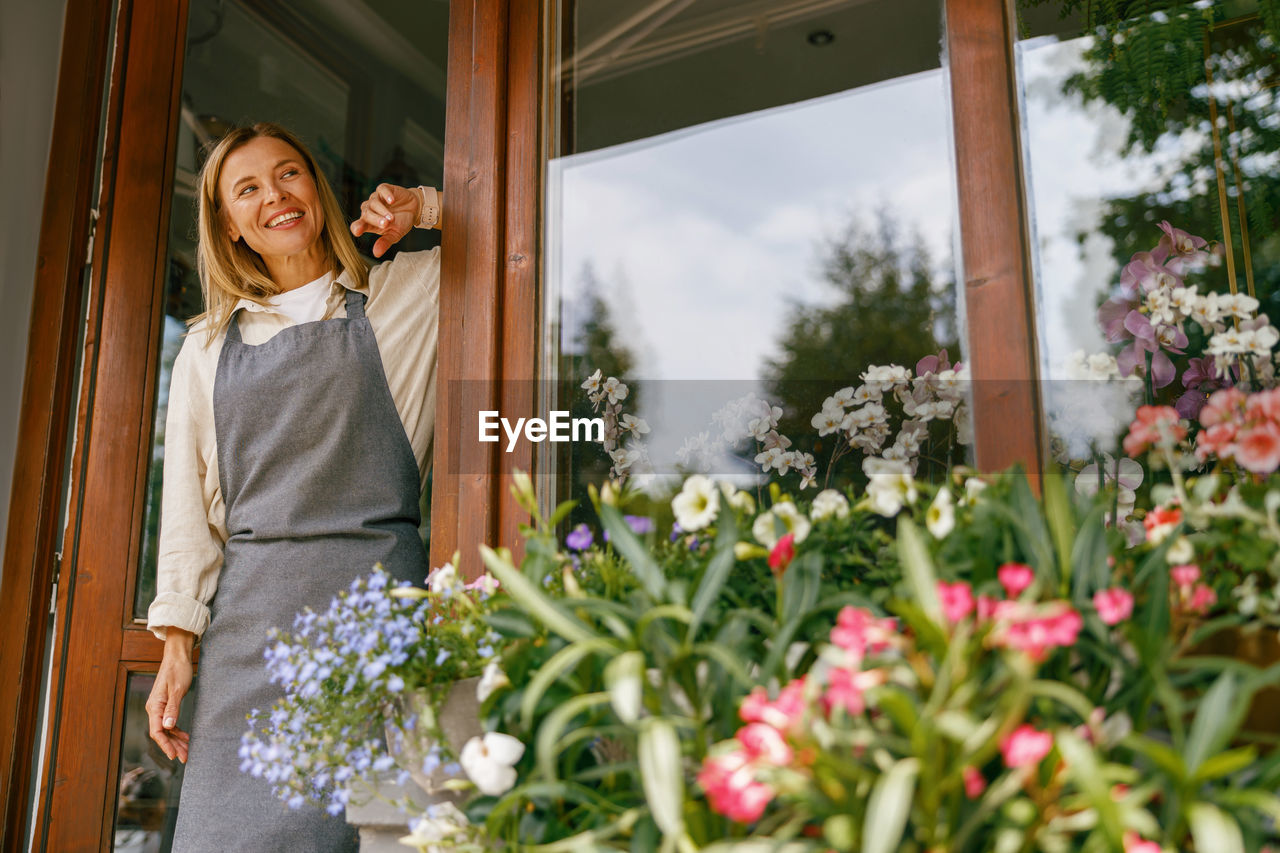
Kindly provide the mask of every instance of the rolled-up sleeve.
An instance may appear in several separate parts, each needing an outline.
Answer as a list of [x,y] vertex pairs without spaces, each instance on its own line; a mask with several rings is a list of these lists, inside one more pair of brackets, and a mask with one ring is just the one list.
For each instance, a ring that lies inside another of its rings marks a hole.
[[160,639],[165,639],[168,626],[179,627],[201,636],[209,624],[209,603],[215,594],[223,559],[223,537],[214,522],[211,509],[221,496],[209,492],[209,449],[201,446],[209,440],[203,435],[210,430],[192,413],[196,381],[189,346],[198,345],[194,335],[189,338],[175,361],[169,394],[164,440],[163,481],[157,571],[157,596],[148,608],[147,628]]

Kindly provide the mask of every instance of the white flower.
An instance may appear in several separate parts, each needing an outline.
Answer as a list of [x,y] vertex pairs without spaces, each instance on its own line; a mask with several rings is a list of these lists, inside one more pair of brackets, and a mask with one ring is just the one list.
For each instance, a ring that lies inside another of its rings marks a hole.
[[718,511],[720,494],[712,481],[703,475],[692,475],[685,482],[681,492],[672,499],[672,509],[682,530],[690,532],[704,528],[714,520]]
[[[412,834],[399,839],[400,844],[432,853],[446,848],[441,843],[464,831],[469,822],[463,813],[452,802],[431,804],[422,818],[411,821]],[[452,849],[451,843],[446,847]]]
[[432,572],[428,578],[428,587],[432,593],[441,593],[455,589],[460,585],[460,580],[455,567],[449,562]]
[[823,409],[811,419],[811,425],[818,430],[819,436],[824,436],[841,429],[845,416],[844,410],[824,405]]
[[728,482],[720,482],[720,488],[729,505],[733,508],[754,514],[755,508],[755,502],[750,493],[738,489],[732,484]]
[[582,383],[581,387],[591,395],[598,393],[600,389],[602,373],[598,368],[590,377]]
[[914,503],[917,494],[913,478],[906,463],[901,461],[869,457],[863,461],[863,470],[869,478],[867,492],[873,511],[886,517],[893,517],[907,504]]
[[786,460],[782,458],[786,455],[784,451],[777,447],[772,447],[756,455],[754,459],[756,463],[761,465],[763,472],[767,473],[776,466],[781,470],[786,464]]
[[[812,529],[809,519],[802,515],[793,503],[785,499],[774,505],[771,509],[758,516],[753,523],[752,532],[756,539],[768,548],[773,548],[782,534],[792,533],[796,544],[802,542]],[[783,530],[779,532],[777,522],[781,522]]]
[[622,383],[616,377],[608,377],[606,381],[602,384],[601,389],[607,396],[610,403],[615,404],[626,398],[629,392],[628,386]]
[[1219,294],[1217,298],[1218,309],[1224,316],[1233,316],[1243,319],[1250,319],[1259,307],[1259,301],[1255,298],[1242,293],[1234,294]]
[[629,430],[639,434],[646,434],[650,432],[650,428],[646,421],[630,414],[624,414],[621,419],[621,427],[624,431]]
[[950,491],[944,486],[936,495],[926,514],[926,529],[937,539],[944,539],[955,526],[955,510]]
[[497,689],[510,684],[509,679],[499,666],[497,660],[492,660],[487,664],[477,685],[476,693],[477,701],[482,703]]
[[1280,340],[1280,330],[1270,325],[1264,325],[1252,331],[1254,336],[1252,353],[1259,356],[1265,357],[1269,356],[1272,349]]
[[810,518],[815,522],[826,518],[833,517],[840,519],[846,518],[849,514],[849,505],[847,500],[841,492],[833,489],[826,489],[816,495],[811,505]]
[[1253,349],[1255,333],[1251,331],[1244,331],[1232,329],[1227,329],[1222,332],[1213,336],[1210,340],[1206,351],[1215,355],[1229,355],[1246,353]]
[[1215,294],[1210,293],[1203,296],[1193,297],[1189,316],[1207,330],[1216,328],[1221,317],[1218,300]]
[[977,503],[979,495],[988,487],[987,483],[976,477],[970,477],[964,482],[965,490],[965,496],[960,500],[961,505],[973,505]]
[[481,793],[490,796],[499,796],[512,788],[517,780],[515,767],[525,750],[524,744],[514,737],[497,732],[490,732],[481,737],[473,737],[464,746],[459,757],[459,762],[467,775]]
[[884,407],[879,403],[869,403],[861,408],[849,412],[843,424],[844,430],[851,431],[864,429],[876,423],[884,421],[887,416]]
[[880,402],[882,399],[882,393],[878,386],[862,384],[854,392],[850,405],[862,405],[869,402]]
[[1189,563],[1193,561],[1195,557],[1195,553],[1194,548],[1190,540],[1185,536],[1180,536],[1166,552],[1166,556],[1167,562],[1171,565],[1179,565]]
[[[846,408],[852,405],[855,397],[855,389],[851,386],[839,389],[835,394],[828,398],[832,405],[837,407]],[[824,401],[824,408],[828,405]]]
[[1170,306],[1183,316],[1189,316],[1192,312],[1198,298],[1197,289],[1194,285],[1187,287],[1176,287],[1172,289],[1170,296]]
[[1179,312],[1174,308],[1168,292],[1162,289],[1151,290],[1147,295],[1146,305],[1150,319],[1153,323],[1173,324],[1177,318]]

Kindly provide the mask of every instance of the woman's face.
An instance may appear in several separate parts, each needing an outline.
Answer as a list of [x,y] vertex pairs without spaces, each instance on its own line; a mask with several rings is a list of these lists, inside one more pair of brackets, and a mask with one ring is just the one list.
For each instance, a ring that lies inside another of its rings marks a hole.
[[300,153],[286,142],[273,137],[255,137],[228,155],[224,161],[218,188],[231,241],[244,238],[247,245],[265,259],[293,256],[318,250],[324,227],[324,217],[315,183]]

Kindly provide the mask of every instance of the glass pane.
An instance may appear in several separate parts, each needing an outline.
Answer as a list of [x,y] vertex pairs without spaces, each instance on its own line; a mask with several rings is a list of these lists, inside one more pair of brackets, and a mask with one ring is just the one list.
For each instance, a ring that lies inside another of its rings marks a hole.
[[[148,718],[144,706],[154,682],[154,674],[131,673],[127,679],[124,725],[121,744],[112,849],[121,853],[162,853],[171,847],[184,764],[168,759],[148,734]],[[190,703],[186,703],[179,716],[188,717]],[[189,728],[189,722],[183,718],[178,725],[185,730]]]
[[[918,361],[945,348],[953,361],[962,355],[953,249],[955,196],[947,78],[940,59],[941,0],[873,0],[869,2],[696,2],[635,4],[580,0],[560,3],[557,91],[556,139],[547,173],[546,332],[551,353],[543,375],[557,377],[558,408],[589,417],[592,407],[580,386],[596,369],[629,385],[621,412],[642,417],[651,429],[639,443],[659,476],[696,469],[751,480],[762,472],[754,458],[769,441],[717,442],[726,414],[751,393],[783,409],[776,430],[814,458],[819,489],[827,482],[827,461],[843,446],[830,485],[858,481],[863,457],[891,454],[903,429],[920,440],[907,454],[926,478],[965,456],[950,419],[926,424],[887,397],[888,425],[854,450],[835,435],[820,437],[812,422],[827,397],[844,387],[856,388],[869,366],[897,364],[915,370]],[[578,497],[613,464],[599,445],[568,441],[557,463],[561,490]],[[800,475],[791,471],[786,486],[799,486]],[[641,459],[627,473],[647,470]]]
[[[442,186],[447,18],[448,3],[370,0],[358,5],[313,0],[285,5],[256,0],[193,0],[190,7],[173,198],[168,238],[168,268],[153,444],[134,604],[134,617],[142,620],[155,593],[155,567],[169,377],[188,320],[202,310],[195,258],[195,183],[204,146],[234,125],[269,119],[289,127],[311,147],[351,219],[378,183]],[[415,230],[388,253],[426,249],[439,244],[439,232]],[[373,235],[365,235],[357,243],[370,260]]]
[[[1035,240],[1042,373],[1053,380],[1045,397],[1055,459],[1077,469],[1104,452],[1114,454],[1137,405],[1145,401],[1177,406],[1184,417],[1193,417],[1221,380],[1201,358],[1214,328],[1175,304],[1170,314],[1158,303],[1181,286],[1196,287],[1202,305],[1205,294],[1243,294],[1260,302],[1248,315],[1280,316],[1280,178],[1275,167],[1280,148],[1276,85],[1280,80],[1280,31],[1263,23],[1254,1],[1214,0],[1137,4],[1136,3],[1022,2],[1018,57]],[[1084,405],[1091,395],[1076,380],[1109,372],[1140,377],[1129,389]],[[1175,228],[1206,241],[1207,256],[1185,263],[1159,246]],[[1224,316],[1219,324],[1247,323],[1249,318]]]

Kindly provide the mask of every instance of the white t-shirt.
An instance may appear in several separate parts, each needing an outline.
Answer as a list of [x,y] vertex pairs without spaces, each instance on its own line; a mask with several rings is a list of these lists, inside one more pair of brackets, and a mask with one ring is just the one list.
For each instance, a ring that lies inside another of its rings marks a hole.
[[330,283],[334,276],[333,272],[329,272],[319,278],[301,286],[270,297],[267,302],[287,316],[296,324],[312,322],[323,319],[330,290]]

